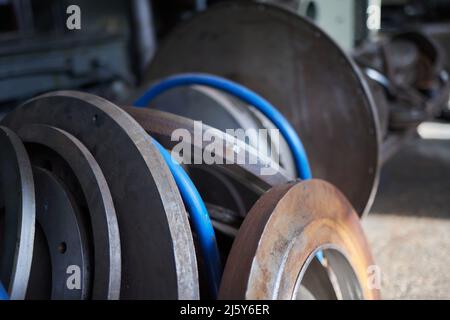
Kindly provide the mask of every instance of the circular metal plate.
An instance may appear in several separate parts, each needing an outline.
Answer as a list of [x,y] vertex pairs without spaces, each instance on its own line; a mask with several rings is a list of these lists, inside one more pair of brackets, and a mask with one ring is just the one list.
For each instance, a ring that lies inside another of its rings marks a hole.
[[90,216],[89,220],[92,226],[94,255],[93,285],[91,298],[96,299],[118,299],[120,292],[121,262],[119,229],[115,210],[111,194],[105,178],[98,164],[92,155],[82,143],[72,135],[60,129],[45,125],[26,125],[19,130],[18,134],[24,142],[42,145],[54,151],[69,164],[80,184],[86,200]]
[[33,246],[35,227],[35,198],[33,178],[31,166],[27,153],[22,143],[15,133],[7,128],[0,126],[0,209],[4,214],[0,213],[4,228],[1,242],[0,271],[1,281],[9,293],[10,299],[24,299],[29,279],[33,253]]
[[263,195],[256,203],[245,219],[234,242],[224,270],[219,297],[223,299],[294,299],[298,294],[298,281],[308,261],[320,248],[333,248],[344,254],[352,267],[362,290],[362,296],[367,299],[378,298],[378,290],[371,290],[368,286],[368,267],[374,264],[357,215],[343,195],[333,186],[325,182],[313,179],[306,181],[276,186]]
[[342,190],[360,215],[367,212],[373,200],[378,178],[379,127],[377,115],[367,85],[355,65],[341,49],[321,30],[305,19],[289,11],[270,5],[244,1],[223,4],[210,8],[179,27],[162,43],[145,76],[147,86],[151,81],[180,72],[205,72],[226,77],[246,86],[260,94],[278,108],[296,129],[306,148],[312,168],[313,177],[328,180]]
[[[212,163],[218,168],[237,180],[243,182],[261,194],[274,185],[285,183],[291,180],[285,171],[280,167],[275,165],[271,158],[265,157],[257,153],[257,150],[221,131],[204,124],[201,126],[200,130],[197,129],[194,120],[158,110],[127,107],[123,109],[130,114],[148,132],[167,148],[171,149],[179,143],[194,147],[190,155],[194,158],[197,151],[201,155],[203,155],[207,147],[213,142],[222,147],[214,150],[214,158],[220,159],[220,163]],[[191,137],[190,141],[180,141],[171,139],[174,131],[179,129],[186,130],[189,137]],[[195,159],[189,159],[191,163],[195,165]],[[211,136],[211,139],[202,139],[207,136]],[[262,168],[269,168],[266,173]]]
[[[33,167],[34,180],[36,185],[36,218],[44,233],[49,250],[52,274],[51,281],[52,285],[51,294],[51,298],[59,300],[71,300],[86,299],[90,291],[89,272],[90,267],[86,233],[80,219],[80,213],[73,197],[59,179],[47,170],[37,167]],[[30,288],[32,291],[36,289]]]
[[99,97],[84,93],[65,91],[61,91],[40,96],[29,101],[16,109],[1,122],[16,130],[28,124],[45,124],[59,128],[75,136],[92,154],[98,163],[106,179],[113,198],[119,224],[122,258],[121,299],[198,299],[198,280],[194,247],[186,212],[177,188],[169,170],[157,150],[150,142],[150,138],[140,126],[126,113],[111,103]]
[[[200,85],[192,85],[194,86],[178,87],[165,92],[155,98],[150,105],[150,108],[172,113],[195,120],[201,121],[210,126],[225,132],[230,129],[234,130],[241,128],[245,130],[270,129],[274,129],[275,127],[272,122],[265,117],[262,113],[253,107],[226,93],[216,89]],[[281,135],[278,140],[273,140],[270,131],[266,140],[258,139],[256,134],[252,135],[246,137],[248,143],[257,149],[259,143],[262,150],[271,150],[273,158],[276,159],[275,154],[279,157],[279,161],[282,167],[294,178],[297,176],[294,162],[289,148],[287,143]]]

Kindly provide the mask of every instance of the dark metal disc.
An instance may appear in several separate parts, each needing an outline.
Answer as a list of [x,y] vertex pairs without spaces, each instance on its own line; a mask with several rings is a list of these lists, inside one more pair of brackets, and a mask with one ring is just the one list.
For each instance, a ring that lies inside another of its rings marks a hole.
[[35,226],[35,198],[33,178],[31,166],[27,153],[21,141],[10,129],[0,126],[0,210],[3,222],[0,257],[0,279],[9,293],[10,299],[24,299],[26,293],[32,261]]
[[194,247],[186,212],[174,180],[162,157],[150,141],[148,134],[125,112],[113,104],[96,96],[79,92],[62,91],[40,96],[27,102],[13,111],[1,122],[17,130],[28,124],[45,124],[59,128],[75,136],[92,154],[98,163],[106,179],[113,198],[119,224],[122,258],[121,299],[198,299],[198,280]]
[[71,194],[67,192],[66,188],[62,181],[45,169],[33,167],[34,180],[36,185],[36,218],[44,233],[49,250],[52,276],[51,279],[52,286],[51,293],[51,298],[59,300],[73,300],[86,299],[90,291],[89,274],[90,267],[86,233],[79,219],[80,215],[79,210]]
[[379,127],[376,111],[366,83],[352,60],[320,29],[302,17],[281,8],[266,4],[257,4],[248,0],[217,5],[199,14],[180,26],[162,43],[145,76],[147,86],[156,79],[182,72],[205,72],[226,77],[246,86],[260,94],[276,106],[293,125],[304,143],[312,168],[313,177],[328,180],[342,190],[360,215],[368,211],[372,203],[378,179]]
[[84,145],[72,135],[60,129],[45,125],[26,125],[19,130],[18,134],[24,142],[44,145],[57,153],[69,164],[79,182],[84,194],[87,203],[93,235],[94,263],[92,299],[118,299],[120,292],[121,262],[119,229],[115,210],[111,194],[105,178],[96,160]]

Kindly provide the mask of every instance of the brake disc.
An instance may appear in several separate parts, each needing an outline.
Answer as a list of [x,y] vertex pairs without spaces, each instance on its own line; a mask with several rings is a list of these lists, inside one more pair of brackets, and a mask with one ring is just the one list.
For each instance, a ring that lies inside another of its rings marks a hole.
[[[374,299],[379,297],[378,290],[369,288],[368,270],[374,264],[357,215],[349,203],[337,189],[328,183],[318,180],[308,180],[302,182],[285,184],[273,187],[259,199],[245,219],[234,242],[226,264],[221,284],[219,297],[223,299],[293,299],[335,297],[345,299]],[[324,271],[328,276],[324,286]],[[311,278],[317,280],[315,285]]]
[[[235,139],[221,131],[204,124],[202,126],[200,132],[196,129],[194,120],[158,110],[126,107],[123,109],[130,114],[148,132],[169,149],[181,143],[181,144],[193,149],[190,156],[195,157],[196,151],[202,156],[213,141],[218,147],[213,150],[214,158],[219,160],[212,165],[221,170],[231,177],[246,184],[250,188],[261,194],[274,185],[280,184],[291,180],[286,172],[269,158],[258,153],[257,150],[239,140]],[[188,130],[186,132],[190,137],[189,141],[181,141],[171,138],[176,129]],[[195,159],[187,159],[191,163],[195,165]],[[207,136],[212,139],[206,139]],[[185,154],[182,158],[186,158]]]
[[[194,120],[153,109],[125,108],[143,127],[147,131],[169,149],[180,144],[191,151],[191,155],[183,154],[183,160],[188,160],[186,167],[191,178],[202,196],[203,200],[209,204],[217,205],[233,211],[238,218],[244,217],[255,202],[263,193],[273,185],[285,183],[290,180],[286,172],[280,167],[275,165],[271,158],[260,155],[255,149],[241,141],[214,128],[204,125],[200,128],[196,128]],[[171,137],[176,130],[184,130],[190,136],[178,142],[178,137]],[[211,163],[205,163],[203,156],[206,153],[214,153],[214,158],[218,161]],[[196,153],[201,157],[201,163],[195,163]],[[219,147],[210,150],[211,141]],[[264,174],[269,167],[269,174]],[[208,136],[212,139],[202,139]]]
[[311,163],[313,176],[329,181],[342,190],[360,215],[368,211],[374,198],[378,178],[379,164],[378,160],[380,137],[377,113],[366,83],[355,65],[333,40],[312,23],[294,13],[272,5],[241,1],[217,5],[199,14],[174,30],[161,45],[145,75],[146,83],[173,74],[183,72],[205,72],[226,77],[250,88],[271,102],[293,125],[303,142]]
[[110,102],[96,96],[80,92],[60,91],[34,98],[17,108],[3,119],[2,123],[16,130],[28,124],[44,124],[56,127],[73,135],[92,153],[103,173],[111,192],[119,224],[122,261],[122,269],[120,299],[198,299],[198,280],[194,247],[186,212],[177,188],[168,168],[158,151],[150,142],[150,138],[145,132],[130,116]]
[[[255,108],[228,94],[219,90],[200,85],[194,85],[192,86],[180,87],[164,92],[153,100],[150,105],[151,108],[172,113],[195,120],[202,121],[206,124],[224,132],[229,129],[239,129],[241,128],[245,130],[274,129],[275,127],[271,121]],[[297,177],[296,170],[292,155],[287,143],[281,135],[276,139],[271,135],[271,131],[268,130],[267,139],[258,139],[257,134],[245,137],[250,145],[255,148],[259,146],[262,150],[266,150],[270,151],[272,155],[279,157],[279,161],[281,165],[291,177]]]
[[[120,292],[121,260],[119,231],[116,214],[111,194],[104,176],[98,164],[92,155],[81,142],[72,135],[60,129],[45,125],[26,125],[19,130],[19,135],[24,142],[42,145],[56,152],[69,165],[77,179],[84,195],[90,216],[89,222],[92,226],[94,259],[92,299],[118,299]],[[53,162],[51,167],[55,168],[58,165]],[[45,161],[53,161],[48,156]]]
[[27,153],[22,143],[15,133],[7,128],[0,126],[0,220],[3,220],[0,266],[0,274],[2,283],[8,291],[11,299],[24,299],[26,292],[31,268],[35,227],[35,198],[33,178],[31,166]]
[[[61,300],[86,299],[90,291],[89,272],[90,267],[86,233],[83,226],[80,222],[80,213],[76,203],[71,194],[67,192],[66,188],[60,180],[47,170],[37,167],[33,167],[34,180],[36,185],[36,218],[45,235],[46,243],[48,247],[51,263],[51,298]],[[33,291],[39,291],[39,288],[29,288]],[[34,282],[30,280],[30,285]]]

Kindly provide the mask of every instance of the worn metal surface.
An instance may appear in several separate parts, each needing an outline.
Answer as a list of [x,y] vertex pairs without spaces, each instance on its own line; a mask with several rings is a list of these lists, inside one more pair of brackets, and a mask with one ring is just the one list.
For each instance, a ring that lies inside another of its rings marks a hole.
[[378,168],[379,128],[377,115],[367,85],[353,62],[325,33],[308,21],[293,13],[273,6],[244,1],[219,5],[199,14],[183,25],[179,26],[161,45],[146,74],[147,83],[162,77],[181,72],[206,72],[226,77],[246,86],[260,94],[276,106],[293,125],[305,145],[312,167],[313,176],[329,181],[342,190],[360,215],[370,208],[377,184]]
[[[139,124],[154,137],[167,148],[171,149],[176,145],[180,143],[190,149],[192,148],[191,156],[195,158],[195,154],[202,155],[209,150],[206,148],[213,142],[222,147],[213,149],[214,158],[220,159],[220,163],[211,163],[217,168],[224,172],[229,176],[248,185],[248,188],[260,193],[264,192],[271,186],[284,183],[291,179],[285,171],[274,163],[271,159],[257,153],[257,150],[225,133],[207,125],[203,125],[201,133],[195,131],[194,120],[157,110],[127,107],[123,109],[134,117]],[[180,141],[171,139],[173,132],[178,129],[186,130],[191,138],[190,141]],[[269,168],[272,174],[268,175],[261,174],[262,168]],[[201,137],[212,136],[211,140],[207,139],[195,139],[195,133]],[[194,164],[194,158],[188,159]],[[208,131],[208,135],[204,134]]]
[[[228,94],[219,90],[199,85],[192,85],[194,86],[177,87],[163,93],[155,98],[150,104],[150,108],[156,109],[172,113],[195,120],[204,122],[206,124],[222,131],[241,129],[248,130],[269,129],[276,128],[271,121],[255,108]],[[292,178],[297,177],[296,169],[290,149],[282,135],[279,135],[279,139],[274,139],[269,130],[267,139],[258,139],[257,134],[245,137],[247,143],[253,147],[262,150],[275,160],[279,159],[280,164]]]
[[[50,172],[44,169],[37,167],[33,167],[33,172],[36,189],[36,218],[45,235],[46,243],[49,249],[51,264],[51,298],[60,300],[63,299],[71,300],[86,299],[90,291],[90,266],[87,238],[85,228],[79,218],[80,214],[79,209],[73,197],[67,190],[62,181]],[[68,287],[67,283],[71,283],[67,277],[73,273],[78,280],[73,280],[73,284],[79,281],[80,288]],[[71,270],[69,266],[75,266],[76,270]]]
[[62,91],[40,96],[29,101],[19,107],[3,119],[2,123],[16,130],[26,125],[35,124],[45,124],[59,128],[71,134],[84,144],[96,159],[109,186],[118,218],[122,253],[121,299],[175,299],[198,298],[198,287],[196,261],[192,237],[185,210],[173,178],[160,155],[150,142],[149,137],[141,127],[125,112],[106,100],[89,94],[66,91]]
[[[120,293],[121,259],[119,230],[116,213],[110,191],[104,175],[95,159],[86,147],[72,135],[60,129],[45,125],[26,125],[19,130],[18,134],[24,142],[43,145],[54,151],[65,160],[73,171],[79,183],[86,200],[92,232],[94,257],[92,262],[95,266],[92,275],[93,286],[91,295],[92,299],[118,299]],[[51,162],[51,157],[46,159]]]
[[35,195],[33,177],[30,161],[22,143],[15,133],[0,125],[0,220],[4,220],[1,238],[0,274],[2,283],[8,291],[11,299],[24,299],[26,292],[31,268],[35,227]]
[[379,292],[368,288],[367,269],[373,261],[357,215],[343,195],[334,186],[319,180],[309,180],[303,182],[280,185],[271,189],[260,198],[245,219],[234,242],[224,270],[219,297],[225,299],[292,299],[296,296],[296,285],[306,261],[317,250],[323,248],[336,248],[345,255],[358,278],[364,299],[377,299]]

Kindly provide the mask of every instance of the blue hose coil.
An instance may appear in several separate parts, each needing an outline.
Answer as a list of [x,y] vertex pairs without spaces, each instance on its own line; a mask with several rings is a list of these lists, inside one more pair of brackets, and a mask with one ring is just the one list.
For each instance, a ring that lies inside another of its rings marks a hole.
[[9,297],[4,287],[3,286],[3,285],[0,281],[0,300],[9,300]]
[[190,215],[194,229],[199,239],[199,244],[207,271],[209,281],[210,291],[215,299],[218,293],[221,277],[221,263],[214,230],[205,205],[198,191],[190,178],[183,168],[175,161],[167,150],[156,140],[152,139],[153,143],[158,149],[168,166],[174,178],[184,203]]
[[241,85],[229,80],[213,75],[198,73],[187,73],[168,77],[152,85],[139,99],[135,101],[134,105],[138,107],[145,107],[149,105],[150,101],[160,94],[175,87],[190,85],[203,85],[221,90],[232,95],[253,106],[266,116],[278,129],[288,144],[293,155],[299,177],[304,180],[312,178],[310,166],[304,147],[295,130],[279,111],[266,100],[257,94]]
[[[280,112],[265,99],[248,89],[232,81],[212,75],[196,73],[189,73],[172,76],[164,79],[151,86],[134,104],[137,107],[147,107],[153,98],[164,92],[178,86],[195,85],[203,85],[217,89],[232,95],[253,106],[266,116],[280,131],[288,144],[293,155],[297,171],[301,179],[311,179],[312,175],[304,146],[293,128]],[[220,258],[213,227],[204,203],[193,182],[181,166],[174,160],[166,149],[153,139],[153,142],[160,152],[168,165],[179,189],[184,202],[190,215],[195,231],[199,239],[200,248],[205,261],[211,293],[216,297],[220,283],[221,273],[221,267]]]

